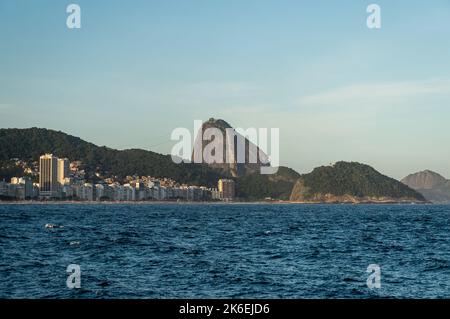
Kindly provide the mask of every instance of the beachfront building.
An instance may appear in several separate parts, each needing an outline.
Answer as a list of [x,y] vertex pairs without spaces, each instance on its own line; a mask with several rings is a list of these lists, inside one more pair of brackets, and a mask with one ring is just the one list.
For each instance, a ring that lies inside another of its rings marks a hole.
[[66,184],[66,179],[69,178],[70,167],[70,163],[68,159],[66,158],[61,158],[59,159],[58,160],[57,166],[58,168],[57,176],[58,182],[61,186],[62,185]]
[[219,198],[224,201],[230,201],[234,199],[235,195],[235,183],[233,180],[229,179],[220,179],[218,182],[218,186]]
[[45,154],[40,157],[39,164],[39,178],[40,192],[39,194],[40,198],[45,199],[57,198],[59,189],[58,180],[58,158],[50,154]]
[[14,197],[20,200],[30,199],[34,197],[33,184],[32,180],[28,177],[13,177],[9,186],[9,192],[10,197]]

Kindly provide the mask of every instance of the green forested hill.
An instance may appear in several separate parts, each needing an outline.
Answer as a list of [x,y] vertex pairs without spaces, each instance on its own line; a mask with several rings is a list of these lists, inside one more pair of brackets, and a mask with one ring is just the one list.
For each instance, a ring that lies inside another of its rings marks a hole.
[[268,197],[275,199],[288,200],[295,183],[300,176],[296,171],[286,167],[280,167],[277,174],[269,175],[263,175],[256,173],[240,177],[236,186],[236,192],[238,195],[245,194],[246,197],[251,200],[259,200]]
[[352,196],[358,198],[370,197],[379,198],[387,197],[395,199],[406,198],[412,198],[421,201],[425,200],[423,196],[417,192],[400,182],[394,179],[383,175],[368,165],[352,162],[339,162],[331,166],[324,166],[316,168],[310,173],[301,176],[293,190],[291,196],[291,200],[308,200],[314,198],[319,198],[324,195],[329,194],[337,197],[342,196]]
[[37,161],[40,155],[47,153],[51,153],[59,157],[68,157],[71,161],[80,160],[89,177],[93,178],[96,171],[108,176],[116,176],[120,178],[133,174],[172,178],[180,182],[211,186],[216,185],[217,179],[221,177],[219,173],[209,168],[205,165],[183,164],[178,165],[173,163],[169,155],[163,155],[153,152],[139,149],[117,150],[105,147],[100,147],[76,137],[58,131],[36,128],[28,129],[0,129],[0,160],[3,161],[14,158],[30,161]]

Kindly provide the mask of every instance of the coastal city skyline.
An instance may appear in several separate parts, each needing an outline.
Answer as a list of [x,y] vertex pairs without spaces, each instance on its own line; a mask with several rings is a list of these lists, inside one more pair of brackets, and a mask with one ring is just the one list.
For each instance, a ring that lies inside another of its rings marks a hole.
[[66,27],[66,4],[50,1],[28,2],[4,1],[0,2],[0,29],[5,30],[0,47],[2,51],[0,82],[0,127],[39,127],[60,130],[100,145],[121,149],[138,148],[169,154],[171,146],[170,132],[177,127],[191,128],[194,119],[223,118],[236,127],[280,127],[280,163],[302,173],[308,173],[315,167],[342,160],[367,163],[398,179],[412,172],[430,169],[450,177],[450,149],[435,145],[448,145],[450,134],[448,124],[450,93],[450,67],[446,61],[450,51],[447,36],[450,30],[449,2],[435,1],[433,7],[424,3],[399,1],[379,1],[383,22],[380,29],[367,29],[366,0],[346,3],[283,1],[279,3],[254,1],[207,2],[203,1],[186,3],[137,1],[125,9],[115,1],[78,1],[82,11],[82,29],[71,30]]
[[[60,158],[48,153],[41,156],[35,167],[17,159],[15,164],[22,166],[27,176],[12,177],[10,183],[0,179],[0,199],[21,200],[56,200],[101,201],[165,201],[169,200],[198,201],[223,201],[227,202],[235,200],[235,182],[230,179],[218,179],[216,189],[199,185],[192,185],[182,184],[172,179],[163,177],[141,176],[134,175],[126,177],[127,183],[121,183],[115,178],[110,176],[102,178],[99,174],[97,184],[85,179],[85,171],[79,168],[80,161],[71,161],[67,158]],[[32,180],[38,179],[38,183]]]

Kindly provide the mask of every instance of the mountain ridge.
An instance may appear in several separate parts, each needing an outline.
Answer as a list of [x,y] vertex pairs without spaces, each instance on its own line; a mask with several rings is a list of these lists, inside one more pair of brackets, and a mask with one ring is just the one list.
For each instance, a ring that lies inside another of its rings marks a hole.
[[[137,148],[118,150],[104,146],[99,146],[75,136],[59,131],[35,127],[24,129],[0,129],[0,177],[9,178],[18,174],[15,170],[3,170],[3,164],[14,158],[29,161],[37,161],[40,155],[48,152],[60,157],[66,157],[73,161],[82,161],[81,168],[85,170],[87,180],[94,182],[101,176],[113,176],[121,180],[129,175],[164,177],[172,178],[178,182],[201,186],[216,187],[219,178],[233,178],[236,182],[236,195],[242,200],[263,200],[269,198],[276,200],[288,200],[300,202],[386,202],[402,200],[423,202],[425,198],[417,192],[402,183],[379,173],[369,166],[358,163],[337,162],[332,168],[324,166],[316,168],[311,173],[301,175],[291,168],[281,166],[276,174],[262,175],[256,168],[260,167],[261,163],[239,176],[233,176],[232,171],[203,164],[185,163],[177,164],[173,162],[171,156]],[[340,167],[347,165],[340,173],[333,172],[333,167]],[[342,174],[349,171],[350,175]]]

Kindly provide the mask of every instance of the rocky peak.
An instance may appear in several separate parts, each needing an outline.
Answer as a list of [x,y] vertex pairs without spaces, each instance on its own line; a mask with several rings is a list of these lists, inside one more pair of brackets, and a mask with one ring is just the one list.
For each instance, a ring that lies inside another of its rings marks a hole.
[[[223,133],[223,156],[222,163],[210,163],[209,166],[219,169],[234,177],[242,176],[258,172],[262,166],[270,165],[268,162],[268,156],[263,152],[256,145],[240,134],[235,131],[233,133],[235,134],[234,141],[229,141],[227,138],[226,130],[234,128],[228,123],[221,119],[210,118],[209,120],[203,123],[195,142],[194,149],[203,152],[206,146],[214,141],[215,137],[211,140],[203,140],[202,137],[205,131],[210,128],[217,128]],[[237,144],[243,140],[245,144],[245,163],[238,163],[238,151]],[[227,154],[231,154],[232,161],[227,163]],[[256,163],[251,163],[250,158],[257,158]],[[195,156],[193,151],[192,158],[195,163]],[[256,149],[256,155],[254,152]]]
[[432,189],[438,186],[443,184],[447,181],[444,177],[437,173],[429,170],[425,170],[420,172],[409,175],[402,180],[403,183],[414,189]]

